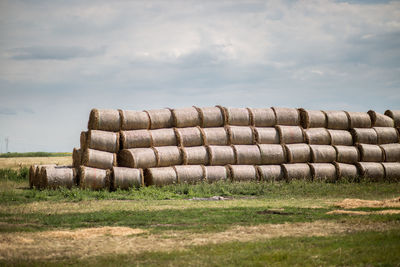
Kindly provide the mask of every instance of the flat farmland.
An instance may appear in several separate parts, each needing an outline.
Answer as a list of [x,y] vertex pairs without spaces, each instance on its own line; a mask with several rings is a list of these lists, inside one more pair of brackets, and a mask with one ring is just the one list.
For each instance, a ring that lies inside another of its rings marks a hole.
[[50,157],[24,157],[4,158],[0,158],[0,168],[4,168],[17,169],[23,167],[28,167],[35,164],[38,164],[42,165],[47,164],[68,165],[72,165],[72,156],[54,156]]

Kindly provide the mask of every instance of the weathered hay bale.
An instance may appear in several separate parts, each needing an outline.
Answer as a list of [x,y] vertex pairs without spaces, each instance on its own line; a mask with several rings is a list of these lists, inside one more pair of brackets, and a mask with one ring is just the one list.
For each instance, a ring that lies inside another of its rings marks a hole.
[[251,165],[228,165],[229,170],[232,181],[257,181],[258,179],[258,174],[255,166]]
[[331,163],[309,163],[311,171],[312,178],[315,182],[317,180],[330,181],[335,181],[337,178],[337,173],[335,165]]
[[380,145],[381,149],[383,150],[384,156],[386,162],[400,162],[400,144],[398,143],[396,144],[386,144]]
[[349,120],[347,114],[343,111],[322,111],[325,113],[327,120],[327,128],[330,129],[343,130],[347,130],[349,127]]
[[361,177],[370,179],[373,181],[380,181],[384,180],[385,176],[385,171],[383,166],[382,163],[374,162],[358,162],[356,165],[358,169],[358,171]]
[[188,107],[186,108],[172,109],[172,114],[174,122],[175,127],[192,127],[201,125],[201,120],[200,115],[196,107]]
[[400,127],[400,110],[386,110],[384,114],[384,115],[388,116],[394,120],[394,123],[395,127]]
[[297,163],[293,164],[282,164],[282,168],[284,175],[286,181],[290,181],[294,179],[300,180],[303,179],[307,180],[311,180],[312,176],[311,175],[311,171],[310,166],[306,163]]
[[254,134],[254,136],[256,143],[261,144],[280,144],[279,133],[276,128],[272,127],[264,127],[262,128],[256,127],[253,128]]
[[175,131],[179,145],[184,147],[199,146],[203,145],[203,138],[202,133],[200,129],[200,127],[189,127],[187,128],[175,128]]
[[336,151],[336,161],[342,163],[355,163],[359,161],[360,159],[358,148],[354,146],[334,146],[334,147]]
[[122,149],[139,148],[147,148],[152,146],[152,138],[151,134],[149,130],[131,130],[129,131],[121,131],[120,133],[121,145]]
[[166,128],[164,129],[160,129],[150,130],[150,133],[152,142],[152,146],[156,147],[163,146],[176,146],[178,143],[177,139],[176,134],[173,128]]
[[281,165],[259,165],[257,166],[256,167],[258,172],[258,176],[261,181],[272,181],[270,182],[284,180],[284,174]]
[[300,125],[300,115],[298,110],[294,108],[286,108],[276,107],[272,107],[273,110],[276,118],[276,125],[296,126]]
[[178,147],[174,146],[166,146],[164,147],[155,147],[153,148],[157,158],[157,167],[165,167],[174,165],[178,165],[182,164],[183,160],[181,151]]
[[144,174],[145,184],[148,186],[152,185],[159,186],[174,184],[178,182],[177,177],[176,170],[172,167],[163,167],[159,168],[149,168],[145,170],[144,169]]
[[35,181],[36,171],[38,165],[31,165],[29,169],[29,186],[31,190],[34,186]]
[[128,190],[132,188],[137,188],[143,186],[144,186],[144,178],[143,169],[132,168],[120,167],[113,167],[111,175],[111,189],[113,190],[120,189],[124,190]]
[[177,175],[177,179],[178,183],[183,183],[194,184],[203,181],[205,178],[205,176],[203,168],[201,165],[191,165],[181,166],[177,165],[179,166],[174,166]]
[[73,150],[72,157],[73,161],[73,165],[76,169],[77,168],[81,165],[82,165],[82,154],[81,149],[74,148]]
[[76,183],[77,176],[76,173],[75,168],[69,167],[58,167],[54,166],[56,167],[42,167],[41,172],[42,179],[41,180],[41,188],[43,188],[56,189],[61,187],[72,188]]
[[250,115],[252,119],[252,125],[256,127],[266,127],[275,126],[276,119],[274,111],[270,108],[248,108]]
[[365,162],[380,162],[384,161],[384,155],[383,151],[380,146],[376,145],[366,144],[357,144],[357,147],[360,153],[360,161]]
[[336,159],[336,151],[334,147],[329,145],[310,145],[311,153],[311,162],[316,163],[331,163],[335,161]]
[[82,159],[82,163],[84,166],[102,169],[111,169],[113,166],[117,166],[117,155],[114,153],[107,152],[91,149],[87,149],[83,152]]
[[172,114],[170,109],[164,108],[166,109],[158,109],[145,111],[148,115],[150,119],[150,129],[154,129],[169,128],[173,127],[174,122],[173,119]]
[[304,135],[305,139],[308,144],[323,145],[327,145],[331,144],[331,137],[327,129],[323,128],[312,128],[308,129],[305,129],[304,131]]
[[108,189],[110,186],[110,171],[108,170],[99,169],[82,166],[80,168],[80,188],[85,189],[99,190],[104,189]]
[[229,179],[230,179],[230,175],[229,171],[226,166],[202,166],[203,168],[206,181],[210,183],[222,180],[225,181]]
[[87,136],[88,132],[86,131],[82,131],[80,135],[80,148],[83,150],[87,148]]
[[120,135],[118,132],[114,132],[95,130],[89,130],[87,134],[86,148],[94,149],[96,150],[114,153],[116,153],[119,151],[120,143],[119,144],[120,139]]
[[103,109],[92,109],[90,113],[88,125],[88,129],[95,130],[111,131],[118,132],[120,129],[121,124],[121,120],[119,110]]
[[118,156],[118,160],[119,166],[127,167],[132,168],[148,168],[157,166],[157,158],[155,152],[152,148],[133,148],[131,149],[124,149],[119,152]]
[[259,147],[256,145],[233,145],[233,148],[235,152],[236,160],[236,164],[241,165],[254,165],[261,164],[261,153]]
[[207,150],[208,149],[204,146],[197,146],[193,147],[183,147],[181,148],[183,159],[183,164],[186,165],[202,165],[200,164],[207,165],[209,162],[209,158]]
[[261,158],[261,163],[259,164],[281,164],[286,162],[286,151],[283,145],[277,144],[259,144],[258,146],[260,150]]
[[298,126],[283,126],[277,125],[276,128],[278,131],[281,145],[282,144],[286,144],[303,143],[304,141],[304,136],[302,128]]
[[339,145],[352,146],[353,144],[353,137],[351,133],[349,131],[345,130],[334,130],[328,129],[328,132],[330,136],[331,140],[331,145]]
[[378,139],[377,132],[372,128],[355,128],[350,130],[351,134],[352,134],[354,143],[374,144],[378,144]]
[[235,153],[232,147],[230,146],[207,146],[207,149],[209,157],[209,164],[212,165],[222,165],[235,164]]
[[356,165],[343,163],[334,162],[335,168],[336,166],[337,178],[339,179],[344,178],[348,178],[353,179],[358,177],[359,176],[358,171],[358,167],[357,169]]
[[225,121],[227,125],[244,126],[250,126],[251,124],[251,118],[248,109],[244,108],[234,108],[224,107],[223,109],[224,111]]
[[385,170],[385,180],[395,182],[400,181],[400,163],[398,162],[384,162],[382,164]]
[[241,126],[226,126],[226,131],[228,135],[229,143],[233,145],[250,145],[255,143],[255,138],[254,133],[251,127]]
[[374,127],[373,129],[376,131],[378,143],[379,144],[399,143],[399,135],[398,131],[394,128],[388,127]]
[[225,128],[223,127],[217,127],[213,128],[202,128],[200,129],[202,133],[203,137],[203,143],[206,145],[228,145],[229,143],[228,134]]
[[311,150],[309,145],[307,144],[286,144],[288,145],[284,145],[286,152],[287,158],[287,162],[290,163],[305,163],[310,162],[311,158]]
[[224,125],[225,123],[225,119],[224,115],[223,108],[219,106],[215,107],[211,107],[197,108],[198,111],[200,116],[201,121],[201,125],[203,128],[214,127],[220,127]]
[[372,110],[369,110],[368,113],[371,119],[371,123],[372,127],[394,127],[394,120],[390,117],[386,115],[376,112]]
[[150,127],[150,119],[148,114],[144,111],[123,110],[120,110],[121,124],[121,130],[130,130],[149,129]]
[[53,168],[57,165],[53,164],[47,164],[45,165],[34,165],[36,166],[35,177],[33,178],[32,185],[37,189],[41,189],[43,188],[42,185],[43,184],[42,179],[43,181],[41,170],[44,167],[51,167]]
[[353,112],[345,111],[349,119],[349,128],[369,128],[372,126],[371,119],[368,113],[364,112]]
[[302,108],[300,109],[299,110],[300,114],[301,124],[303,128],[326,128],[327,124],[327,121],[326,116],[324,112],[319,110],[306,110]]

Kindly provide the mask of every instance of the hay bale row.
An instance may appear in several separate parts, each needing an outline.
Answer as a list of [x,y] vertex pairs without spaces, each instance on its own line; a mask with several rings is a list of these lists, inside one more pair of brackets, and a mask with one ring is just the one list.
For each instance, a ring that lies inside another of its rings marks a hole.
[[82,165],[89,167],[103,169],[110,169],[114,166],[117,166],[117,154],[115,153],[106,152],[92,149],[86,149],[83,151],[82,158]]
[[394,123],[395,128],[396,127],[400,127],[400,110],[386,110],[384,114],[385,115],[393,119]]
[[301,122],[301,126],[305,129],[310,128],[326,128],[327,124],[327,120],[326,115],[323,111],[317,110],[319,111],[313,110],[306,110],[301,108],[300,110],[299,108]]
[[113,132],[97,130],[90,130],[86,132],[81,132],[80,140],[81,148],[84,150],[88,148],[91,149],[108,152],[115,153],[119,152],[120,146],[120,132]]
[[346,114],[348,118],[349,124],[349,128],[371,128],[372,126],[371,119],[370,115],[366,112],[351,112],[345,111]]
[[370,117],[372,127],[394,127],[394,120],[390,117],[386,115],[376,112],[372,110],[369,110],[368,113]]

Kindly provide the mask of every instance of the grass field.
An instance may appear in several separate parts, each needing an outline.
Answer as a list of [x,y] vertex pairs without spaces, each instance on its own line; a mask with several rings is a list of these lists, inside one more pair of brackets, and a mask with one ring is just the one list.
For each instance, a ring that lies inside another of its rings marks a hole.
[[0,170],[0,265],[40,266],[45,265],[79,265],[102,266],[127,265],[166,266],[182,265],[189,266],[263,266],[267,265],[322,266],[330,265],[365,266],[400,266],[400,185],[396,183],[373,183],[365,181],[350,183],[344,180],[337,183],[294,181],[290,183],[227,183],[167,186],[162,188],[151,187],[116,192],[78,190],[46,190],[40,191],[28,189],[27,170],[23,168],[18,170],[6,169]]

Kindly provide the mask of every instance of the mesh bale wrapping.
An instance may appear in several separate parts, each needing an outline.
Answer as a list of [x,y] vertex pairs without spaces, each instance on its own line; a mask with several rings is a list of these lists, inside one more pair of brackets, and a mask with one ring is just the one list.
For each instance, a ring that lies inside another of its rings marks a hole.
[[258,144],[280,144],[279,133],[276,128],[272,127],[254,127],[253,129],[255,141]]
[[349,131],[345,130],[336,130],[328,129],[328,132],[330,136],[331,141],[331,145],[339,145],[352,146],[353,144],[353,137],[351,133]]
[[234,149],[230,146],[207,146],[207,149],[209,157],[209,164],[212,165],[222,165],[235,164],[235,154]]
[[178,166],[174,166],[177,175],[177,179],[178,183],[183,183],[194,184],[203,181],[205,178],[204,170],[202,166],[200,165],[188,165],[182,166],[176,165]]
[[250,126],[251,124],[251,117],[248,109],[244,108],[234,108],[224,107],[223,109],[224,111],[225,121],[227,125],[242,126]]
[[151,134],[149,130],[131,130],[129,131],[122,131],[120,132],[121,144],[122,149],[139,148],[148,148],[152,146],[152,138]]
[[369,110],[368,113],[369,114],[371,119],[371,123],[372,127],[394,127],[394,120],[390,117],[386,115],[376,112],[372,110]]
[[400,162],[385,162],[381,164],[383,165],[385,172],[385,179],[388,181],[400,181]]
[[357,147],[359,151],[360,155],[360,161],[367,162],[380,162],[384,161],[384,153],[380,146],[376,145],[366,144],[357,144]]
[[372,128],[374,129],[377,135],[377,138],[378,144],[384,144],[395,143],[399,143],[399,135],[398,131],[394,128],[388,127],[376,127]]
[[148,115],[150,119],[150,129],[151,129],[172,128],[174,123],[171,110],[166,108],[164,109],[157,109],[145,111]]
[[148,186],[152,185],[157,186],[161,186],[166,185],[175,184],[178,182],[176,173],[175,168],[171,167],[162,167],[158,168],[149,168],[144,171],[145,183]]
[[349,121],[349,128],[368,128],[372,127],[371,119],[369,114],[366,112],[352,112],[346,111]]
[[373,144],[378,144],[378,136],[376,131],[372,128],[355,128],[350,130],[353,137],[354,143]]
[[206,145],[228,145],[229,143],[229,136],[225,128],[223,127],[214,127],[210,128],[202,128],[200,129],[202,133],[203,139],[203,143]]
[[135,168],[117,167],[113,167],[111,175],[111,189],[114,190],[119,189],[128,190],[130,189],[139,187],[144,186],[144,178],[143,171],[144,170]]
[[73,151],[72,156],[73,162],[73,166],[76,168],[80,168],[78,167],[82,165],[82,153],[81,149],[74,148]]
[[254,133],[252,127],[246,126],[226,126],[226,130],[228,134],[229,144],[236,145],[250,145],[255,143],[255,138]]
[[186,108],[172,109],[172,114],[175,128],[176,127],[181,127],[179,128],[188,127],[193,127],[201,125],[201,120],[199,112],[197,108],[195,107],[190,107]]
[[322,181],[333,181],[337,180],[337,173],[335,165],[331,163],[309,163],[310,168],[311,172],[312,178],[315,181],[319,180]]
[[349,119],[345,111],[322,111],[325,113],[327,121],[327,128],[329,129],[342,130],[347,130],[349,127]]
[[189,127],[187,128],[175,128],[175,132],[180,146],[188,147],[195,146],[199,146],[203,145],[203,139],[202,133],[199,127]]
[[44,188],[55,189],[64,187],[70,189],[77,184],[77,177],[76,173],[75,168],[69,167],[44,167],[41,169],[42,175],[42,183],[41,187]]
[[213,127],[221,127],[225,124],[225,120],[223,108],[219,106],[215,107],[211,107],[197,108],[197,109],[199,113],[201,122],[201,126],[204,128]]
[[383,166],[382,163],[374,162],[358,162],[356,165],[358,169],[359,173],[361,177],[370,179],[373,181],[383,181],[385,178],[385,171]]
[[99,190],[104,189],[108,189],[110,186],[110,171],[101,169],[94,168],[82,166],[80,168],[80,188],[84,189]]
[[386,144],[380,145],[381,148],[384,154],[384,157],[386,162],[400,162],[400,144],[398,143],[394,144]]
[[331,137],[327,129],[323,128],[312,128],[308,129],[305,129],[304,131],[304,135],[305,139],[308,144],[323,145],[330,145],[331,143]]
[[117,132],[112,132],[96,130],[89,130],[87,133],[86,137],[87,139],[85,143],[86,143],[86,148],[113,153],[117,153],[119,151],[120,145],[120,134]]
[[296,126],[300,125],[300,114],[298,110],[294,108],[286,108],[276,107],[272,107],[273,110],[275,114],[276,120],[276,125]]
[[358,148],[355,146],[334,146],[334,147],[336,151],[336,161],[342,163],[346,163],[353,164],[359,161],[360,160],[360,156]]
[[310,166],[306,163],[296,163],[294,164],[282,164],[282,167],[286,181],[297,180],[310,180],[312,179]]
[[183,160],[183,164],[186,165],[208,165],[209,163],[209,157],[207,149],[205,146],[197,146],[195,147],[183,147],[181,148]]
[[256,166],[258,173],[259,179],[262,181],[270,181],[268,182],[276,181],[280,181],[285,179],[284,173],[282,169],[281,165],[259,165],[257,166]]
[[120,109],[121,126],[121,130],[125,130],[123,131],[130,130],[149,129],[150,127],[150,119],[148,115],[145,111],[122,110],[121,111]]
[[286,163],[287,159],[286,151],[283,145],[277,144],[259,144],[258,146],[260,151],[261,157],[261,164],[279,164]]
[[331,163],[335,161],[336,159],[336,151],[334,147],[329,145],[310,145],[311,157],[311,162],[316,163]]
[[183,159],[181,151],[178,147],[174,146],[167,146],[163,147],[154,147],[153,149],[156,155],[157,161],[157,167],[166,167],[176,165],[180,165],[183,163]]
[[233,145],[233,147],[235,154],[236,160],[235,164],[240,165],[256,165],[261,164],[261,153],[259,147],[256,145]]
[[354,179],[358,177],[359,175],[357,166],[352,164],[342,163],[334,162],[334,166],[335,164],[338,179],[343,178],[347,178]]
[[251,165],[228,165],[229,170],[232,181],[257,181],[258,179],[258,174],[255,166]]
[[88,129],[94,130],[98,130],[109,131],[117,132],[120,130],[121,122],[120,114],[119,110],[105,109],[92,109],[90,113],[88,125]]
[[276,120],[275,114],[272,108],[251,108],[247,109],[249,110],[252,120],[252,125],[256,127],[270,127],[275,126]]
[[282,144],[288,144],[303,143],[304,141],[304,137],[303,130],[301,127],[297,126],[285,126],[277,125],[276,128],[278,131],[281,145]]
[[155,147],[166,146],[176,146],[178,143],[177,137],[175,132],[173,128],[165,128],[161,129],[158,129],[150,130],[151,140],[151,145]]
[[216,182],[219,181],[226,181],[230,179],[230,174],[228,168],[225,166],[203,166],[204,173],[206,181],[210,183]]
[[307,128],[326,128],[327,124],[327,121],[326,116],[324,112],[319,110],[307,110],[300,108],[302,109],[299,109],[302,127],[306,129]]
[[117,154],[113,153],[107,152],[91,149],[86,149],[83,153],[82,164],[85,166],[94,168],[105,169],[111,169],[112,167],[117,165]]
[[393,119],[394,123],[395,128],[396,127],[400,127],[400,110],[386,110],[384,114],[385,115]]
[[310,145],[306,144],[286,144],[288,145],[284,145],[286,152],[287,158],[287,162],[290,163],[305,163],[310,162],[311,158],[311,152]]
[[148,168],[157,166],[157,157],[154,150],[151,148],[133,148],[131,149],[124,149],[119,152],[118,156],[118,160],[119,166],[123,167],[136,168]]

